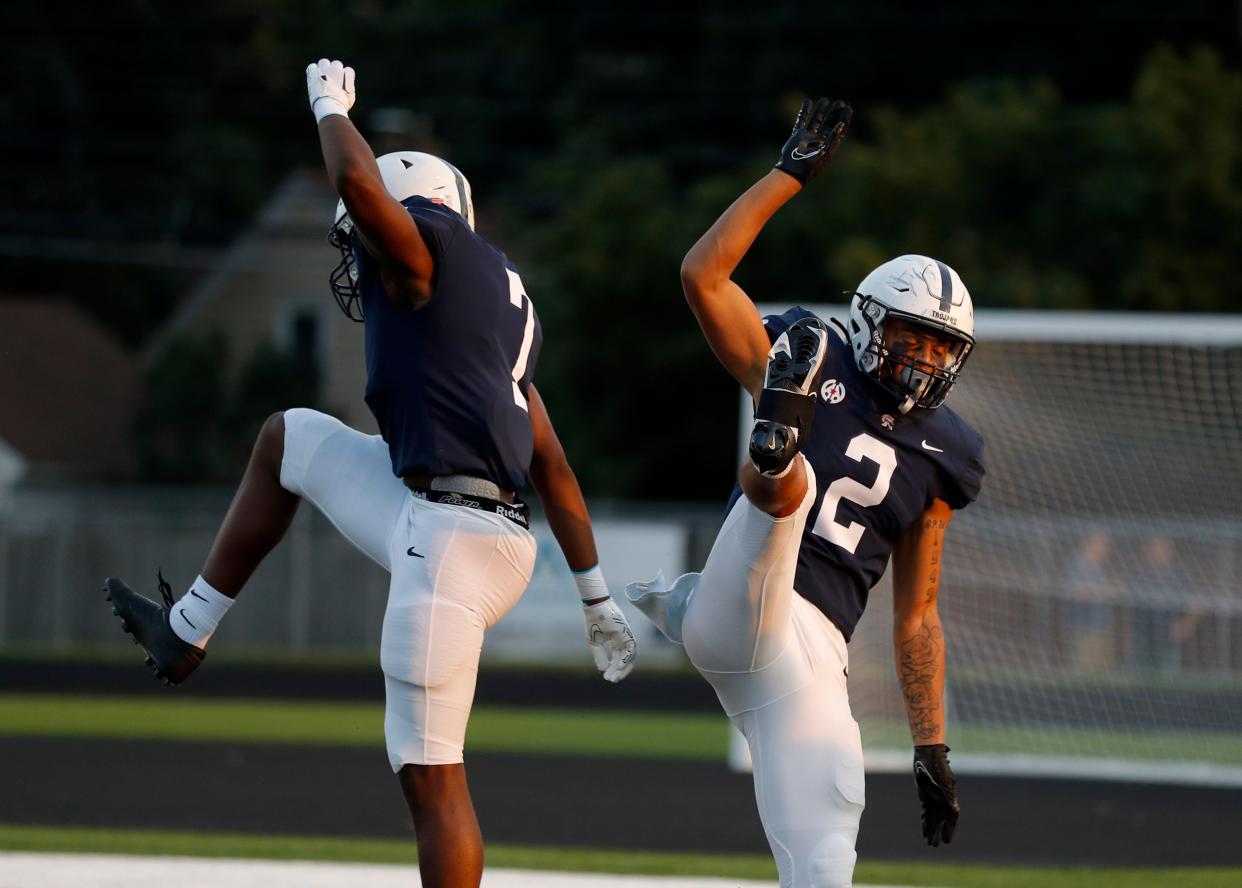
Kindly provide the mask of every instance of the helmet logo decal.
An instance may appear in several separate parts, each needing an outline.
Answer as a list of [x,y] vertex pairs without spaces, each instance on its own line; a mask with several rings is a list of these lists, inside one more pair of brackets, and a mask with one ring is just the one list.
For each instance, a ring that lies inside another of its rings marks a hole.
[[[932,259],[934,266],[929,264],[919,272],[908,269],[891,279],[889,284],[895,292],[908,292],[912,290],[919,296],[938,301],[940,310],[943,314],[936,316],[943,320],[948,320],[952,309],[963,304],[963,294],[955,294],[951,271],[942,261]],[[933,295],[937,288],[932,283],[938,279],[939,296]],[[899,286],[899,283],[907,283],[913,286]]]
[[846,394],[844,385],[836,379],[830,379],[825,381],[821,387],[820,394],[823,399],[829,404],[834,405],[839,403],[844,400]]
[[934,260],[939,269],[940,277],[940,302],[942,311],[948,313],[955,304],[952,299],[953,293],[952,277],[949,269],[944,263],[938,260]]

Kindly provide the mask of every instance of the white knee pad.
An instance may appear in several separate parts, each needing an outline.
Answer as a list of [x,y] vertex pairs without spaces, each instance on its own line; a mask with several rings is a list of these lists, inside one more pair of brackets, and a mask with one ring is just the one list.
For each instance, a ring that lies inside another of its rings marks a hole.
[[[858,821],[847,816],[836,826],[826,829],[810,829],[802,827],[793,827],[768,831],[767,835],[780,875],[780,888],[847,888],[851,885],[857,855],[855,849]],[[861,805],[856,812],[861,817]]]
[[852,884],[852,878],[857,856],[855,849],[856,829],[848,832],[843,831],[830,833],[811,851],[806,862],[808,879],[806,883],[809,888],[849,888]]
[[472,668],[478,659],[484,634],[484,627],[479,617],[465,607],[449,602],[420,601],[408,606],[395,606],[390,602],[385,614],[381,642],[381,666],[385,674],[428,689],[436,688],[446,683],[469,660]]

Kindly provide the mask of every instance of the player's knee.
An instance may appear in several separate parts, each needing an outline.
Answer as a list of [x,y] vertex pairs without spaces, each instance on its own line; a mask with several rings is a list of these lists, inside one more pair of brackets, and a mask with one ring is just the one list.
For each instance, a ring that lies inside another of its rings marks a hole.
[[856,831],[835,832],[823,838],[812,850],[806,862],[809,888],[849,888],[852,884],[852,879],[856,861],[855,841]]
[[408,806],[415,817],[449,809],[453,803],[469,797],[468,787],[463,764],[436,765],[423,765],[407,764],[402,767],[397,775]]
[[253,458],[273,469],[278,473],[283,459],[285,432],[285,420],[283,411],[277,411],[269,416],[264,422],[260,429],[253,453]]

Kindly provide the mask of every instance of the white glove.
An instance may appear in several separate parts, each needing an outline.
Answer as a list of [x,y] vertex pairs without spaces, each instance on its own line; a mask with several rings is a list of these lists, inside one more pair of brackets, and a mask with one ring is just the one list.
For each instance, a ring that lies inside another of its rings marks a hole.
[[625,678],[634,667],[637,651],[636,641],[626,618],[612,599],[608,598],[595,604],[583,606],[587,640],[591,647],[596,665],[602,671],[604,680],[615,683]]
[[311,109],[318,123],[326,116],[337,114],[348,117],[348,112],[354,103],[356,97],[354,88],[355,72],[352,67],[346,67],[339,61],[320,60],[316,63],[309,64],[306,68],[308,96]]

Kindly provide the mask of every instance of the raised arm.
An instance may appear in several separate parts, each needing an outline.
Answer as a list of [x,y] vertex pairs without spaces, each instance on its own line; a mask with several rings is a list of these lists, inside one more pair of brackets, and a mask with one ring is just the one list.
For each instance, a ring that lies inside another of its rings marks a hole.
[[954,776],[947,759],[944,704],[945,643],[937,607],[945,531],[952,517],[952,508],[937,498],[918,520],[903,531],[893,551],[893,641],[898,675],[915,749],[914,768],[917,788],[923,809],[923,835],[931,845],[952,841],[959,815]]
[[637,645],[628,621],[612,599],[600,568],[590,518],[576,478],[570,466],[539,394],[533,384],[527,388],[534,441],[530,478],[543,506],[545,517],[574,575],[582,603],[587,639],[597,666],[607,681],[617,682],[628,676],[636,661]]
[[689,251],[682,263],[681,276],[684,293],[714,353],[732,376],[755,397],[762,387],[769,342],[755,307],[745,292],[732,279],[732,274],[770,218],[827,164],[846,132],[853,112],[846,103],[820,98],[815,104],[805,100],[775,168],[752,186],[727,209]]
[[331,183],[344,204],[365,248],[378,262],[384,291],[395,304],[410,308],[420,308],[430,299],[434,260],[414,221],[404,206],[388,193],[372,150],[349,119],[347,113],[355,98],[353,69],[323,59],[307,67],[308,92],[312,110],[316,117],[325,166]]
[[726,210],[688,252],[681,265],[681,282],[687,300],[714,354],[729,373],[755,397],[762,387],[767,354],[770,344],[755,306],[744,290],[732,280],[732,274],[765,224],[802,186],[797,180],[774,169],[751,187]]

